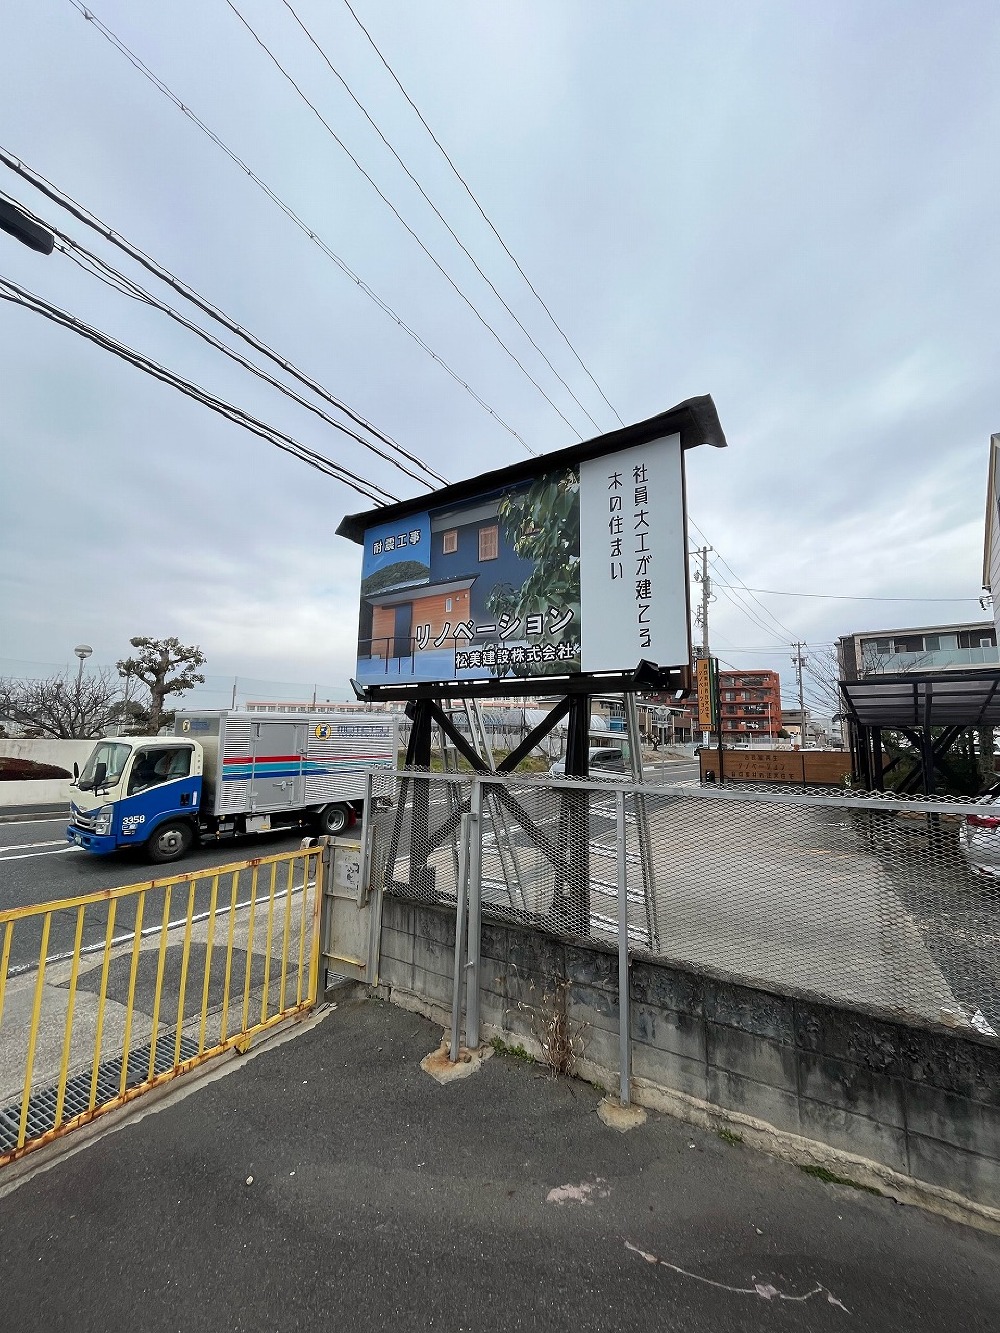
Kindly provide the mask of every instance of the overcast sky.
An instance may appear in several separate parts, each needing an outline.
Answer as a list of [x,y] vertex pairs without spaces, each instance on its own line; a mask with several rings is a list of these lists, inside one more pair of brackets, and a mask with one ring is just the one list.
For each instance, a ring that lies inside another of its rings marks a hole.
[[[711,615],[712,649],[728,664],[779,668],[787,698],[795,693],[787,643],[801,638],[816,656],[846,631],[989,617],[979,607],[989,432],[1000,429],[997,219],[1000,215],[1000,8],[994,0],[785,2],[505,0],[503,4],[352,0],[357,13],[623,421],[634,423],[698,393],[713,395],[730,447],[688,453],[689,514],[726,565],[712,568],[716,584],[908,602],[781,596],[718,587]],[[450,287],[223,0],[174,0],[169,6],[96,0],[92,11],[495,411],[492,417],[66,0],[6,0],[0,20],[0,143],[453,481],[527,456],[502,419],[539,453],[599,434],[500,306],[279,0],[239,0],[238,7],[369,174],[577,430],[571,430]],[[360,549],[334,535],[342,515],[371,507],[366,500],[38,315],[1,302],[0,674],[28,674],[71,661],[75,643],[92,644],[95,663],[114,663],[137,633],[201,644],[216,688],[236,674],[259,694],[298,684],[345,697],[355,657]],[[158,315],[102,285],[62,255],[38,256],[0,232],[0,272],[403,497],[420,487]],[[300,18],[603,431],[618,423],[525,286],[341,0],[290,0]],[[0,188],[136,277],[132,262],[0,166]]]

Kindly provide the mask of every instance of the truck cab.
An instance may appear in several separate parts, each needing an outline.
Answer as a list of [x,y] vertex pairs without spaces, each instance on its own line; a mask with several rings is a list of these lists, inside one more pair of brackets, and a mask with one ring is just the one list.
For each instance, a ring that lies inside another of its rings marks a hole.
[[112,737],[97,744],[85,766],[71,784],[71,820],[66,832],[68,842],[100,855],[131,846],[142,846],[155,863],[173,860],[184,854],[198,833],[198,816],[202,791],[204,757],[200,743],[178,737]]

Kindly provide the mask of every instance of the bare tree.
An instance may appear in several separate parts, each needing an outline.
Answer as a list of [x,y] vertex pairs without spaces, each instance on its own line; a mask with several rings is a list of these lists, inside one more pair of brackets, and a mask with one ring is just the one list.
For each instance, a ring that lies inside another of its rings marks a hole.
[[0,717],[43,736],[58,739],[85,739],[99,737],[122,721],[127,708],[129,692],[108,668],[71,677],[61,673],[42,679],[0,678]]
[[158,732],[164,720],[164,701],[169,695],[183,692],[204,681],[206,677],[196,670],[207,660],[198,646],[183,646],[175,636],[161,640],[138,636],[130,639],[131,646],[139,650],[137,655],[117,662],[117,669],[122,679],[139,681],[149,690],[150,698],[148,711],[136,706],[131,709],[133,719],[144,721],[146,730],[152,735]]

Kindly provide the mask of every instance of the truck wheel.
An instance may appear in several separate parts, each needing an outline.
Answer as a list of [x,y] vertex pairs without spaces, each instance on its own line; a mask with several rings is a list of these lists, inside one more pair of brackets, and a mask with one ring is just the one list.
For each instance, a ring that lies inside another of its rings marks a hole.
[[346,830],[351,821],[351,813],[348,807],[344,805],[333,805],[326,808],[319,816],[318,823],[321,833],[330,836],[338,836]]
[[180,859],[191,845],[193,838],[191,827],[186,822],[166,822],[157,828],[146,843],[146,851],[149,860],[154,863],[165,863]]

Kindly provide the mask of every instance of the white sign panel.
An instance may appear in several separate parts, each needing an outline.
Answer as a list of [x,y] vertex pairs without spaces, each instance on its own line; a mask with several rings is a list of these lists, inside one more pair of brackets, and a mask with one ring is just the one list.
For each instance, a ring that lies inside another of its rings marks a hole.
[[619,671],[646,659],[660,666],[677,666],[689,661],[686,585],[686,540],[683,517],[683,490],[680,434],[580,463],[580,549],[581,601],[586,610],[582,620],[581,669],[585,672]]

